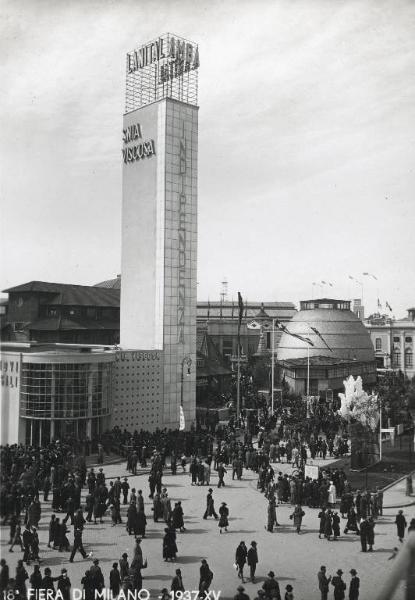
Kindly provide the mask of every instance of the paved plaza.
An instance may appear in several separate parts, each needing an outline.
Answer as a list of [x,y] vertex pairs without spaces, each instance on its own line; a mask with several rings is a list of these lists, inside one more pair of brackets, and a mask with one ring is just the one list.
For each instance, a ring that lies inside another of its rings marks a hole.
[[[214,575],[211,590],[220,591],[223,598],[233,597],[240,582],[233,567],[236,547],[242,539],[249,546],[252,540],[258,542],[257,584],[246,583],[244,587],[252,600],[271,569],[276,573],[283,598],[286,584],[292,584],[295,600],[320,599],[317,581],[317,572],[322,564],[326,564],[328,573],[334,575],[340,567],[344,572],[344,581],[350,582],[350,568],[356,568],[361,579],[361,599],[371,600],[390,572],[394,560],[389,560],[393,549],[398,543],[394,521],[397,509],[386,509],[377,522],[374,553],[361,554],[359,537],[352,534],[344,535],[336,542],[318,538],[318,509],[306,508],[301,535],[297,534],[289,518],[293,508],[288,504],[277,507],[277,518],[280,525],[272,535],[265,530],[267,502],[256,487],[257,475],[251,471],[245,471],[241,481],[232,481],[230,468],[225,478],[226,487],[218,489],[216,472],[211,479],[217,512],[222,501],[227,502],[230,512],[230,525],[228,533],[219,534],[218,522],[211,518],[203,520],[208,487],[191,486],[189,473],[172,476],[168,471],[162,480],[173,502],[181,499],[185,515],[186,532],[177,534],[178,557],[176,563],[164,562],[162,556],[162,541],[165,523],[153,523],[151,510],[152,502],[149,498],[148,475],[144,473],[129,478],[130,486],[143,490],[146,501],[145,510],[148,522],[147,535],[142,543],[143,555],[148,561],[148,568],[142,571],[144,587],[156,598],[163,587],[169,588],[176,568],[181,568],[185,589],[198,590],[200,559],[206,558]],[[134,536],[128,536],[124,525],[111,526],[111,520],[108,514],[104,518],[104,524],[87,524],[83,536],[85,551],[94,553],[92,558],[99,558],[107,587],[112,561],[118,561],[124,551],[132,558],[134,545]],[[90,567],[92,559],[82,559],[78,552],[74,564],[69,564],[69,554],[47,548],[48,526],[51,511],[49,501],[39,524],[41,568],[51,566],[53,576],[59,575],[61,567],[66,566],[73,588],[78,587],[85,570]],[[10,567],[10,575],[14,576],[17,560],[23,556],[16,547],[13,554],[8,552],[8,527],[2,527],[1,550]],[[104,470],[107,478],[127,475],[124,464],[106,464]],[[385,505],[396,499],[396,491],[385,492]],[[276,463],[276,470],[291,472],[291,465]],[[407,520],[415,515],[415,506],[405,507]],[[403,588],[393,598],[403,598]],[[126,509],[124,505],[122,512],[124,524]],[[72,527],[68,539],[73,540]],[[29,576],[33,569],[31,565],[28,569]]]

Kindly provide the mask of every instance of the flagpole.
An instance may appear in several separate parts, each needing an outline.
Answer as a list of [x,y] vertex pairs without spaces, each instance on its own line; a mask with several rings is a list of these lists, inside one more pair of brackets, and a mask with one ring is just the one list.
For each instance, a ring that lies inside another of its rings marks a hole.
[[307,397],[309,396],[309,392],[310,374],[310,360],[309,351],[310,347],[308,343],[307,344]]
[[240,414],[240,338],[238,338],[238,342],[237,363],[237,418],[239,418]]
[[272,319],[272,349],[271,356],[272,354],[271,375],[271,409],[273,415],[274,413],[274,351],[275,343],[274,345],[275,339],[275,319]]

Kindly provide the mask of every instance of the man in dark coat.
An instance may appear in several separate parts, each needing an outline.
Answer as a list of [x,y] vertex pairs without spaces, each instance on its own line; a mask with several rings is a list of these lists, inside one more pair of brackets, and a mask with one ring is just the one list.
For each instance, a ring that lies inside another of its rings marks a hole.
[[185,590],[183,583],[182,575],[180,569],[176,569],[174,578],[173,579],[171,585],[171,591],[173,592],[177,592],[179,591],[184,592]]
[[278,582],[275,578],[275,575],[273,571],[270,571],[267,577],[262,586],[265,593],[265,598],[268,600],[274,599],[275,600],[281,600],[280,588]]
[[219,518],[218,517],[214,507],[214,500],[212,495],[213,493],[213,489],[209,488],[206,500],[207,505],[206,506],[206,510],[204,514],[203,519],[207,519],[208,516],[214,516],[215,519]]
[[352,576],[349,586],[349,600],[358,600],[359,597],[360,581],[359,577],[357,577],[357,571],[354,569],[350,569],[350,573]]
[[331,582],[334,587],[334,600],[344,600],[345,596],[346,585],[342,578],[343,570],[339,569],[338,568],[336,576],[333,577]]
[[396,516],[395,523],[397,527],[397,534],[400,542],[403,542],[403,540],[405,533],[405,529],[407,525],[406,519],[405,518],[403,514],[403,510],[399,510],[397,515]]
[[327,577],[326,572],[326,566],[322,565],[319,572],[318,573],[318,580],[319,588],[321,595],[321,600],[327,600],[329,589],[329,584],[331,580],[331,576]]
[[258,562],[257,543],[253,540],[247,554],[247,563],[250,568],[250,578],[252,583],[255,583],[255,577],[256,567]]
[[199,598],[205,598],[205,593],[209,591],[209,587],[213,579],[213,573],[210,569],[206,559],[202,559],[201,562],[200,572],[199,589]]
[[362,519],[360,525],[360,529],[361,551],[363,552],[367,552],[367,545],[369,530],[369,525],[366,519]]
[[225,486],[224,480],[224,476],[226,473],[227,472],[223,464],[221,462],[218,467],[218,488]]

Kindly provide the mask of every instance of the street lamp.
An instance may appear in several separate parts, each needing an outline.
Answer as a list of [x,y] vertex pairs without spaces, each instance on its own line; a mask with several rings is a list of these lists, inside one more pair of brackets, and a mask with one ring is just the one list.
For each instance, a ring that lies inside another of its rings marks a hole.
[[184,369],[185,363],[187,366],[187,371],[186,376],[190,376],[191,372],[190,370],[192,363],[190,356],[186,356],[182,358],[181,371],[181,395],[180,406],[184,407],[183,406],[183,396],[184,376]]

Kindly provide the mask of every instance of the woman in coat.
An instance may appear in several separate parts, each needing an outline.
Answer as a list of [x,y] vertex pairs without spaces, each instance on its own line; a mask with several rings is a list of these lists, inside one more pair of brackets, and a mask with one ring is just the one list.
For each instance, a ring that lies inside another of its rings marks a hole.
[[136,535],[143,537],[141,538],[145,538],[145,535],[147,522],[145,513],[142,511],[138,511],[137,515],[136,516]]
[[158,520],[163,518],[163,505],[160,498],[159,494],[155,494],[154,496],[153,503],[153,514],[154,522],[158,522]]
[[181,502],[179,500],[175,505],[173,510],[172,513],[172,526],[175,530],[179,529],[181,532],[185,531],[183,515],[183,510],[181,506]]
[[360,535],[360,533],[357,521],[357,515],[355,510],[353,506],[351,506],[348,512],[348,514],[346,526],[343,533],[347,534],[349,530],[355,531],[357,535]]
[[396,516],[395,523],[397,527],[397,534],[400,542],[403,542],[403,540],[405,533],[405,529],[407,525],[406,519],[405,518],[403,514],[403,510],[399,510],[397,515]]
[[176,559],[177,550],[177,546],[175,540],[175,531],[169,528],[164,528],[165,534],[163,540],[163,557],[165,561],[171,560],[172,561]]
[[229,510],[226,503],[222,502],[221,506],[219,509],[220,518],[219,521],[218,526],[220,530],[220,534],[222,532],[223,527],[227,533],[227,528],[229,525],[228,517],[229,515]]
[[127,513],[127,522],[126,529],[129,535],[134,534],[136,534],[137,524],[137,512],[136,505],[135,503],[131,503],[128,508]]
[[324,535],[327,540],[330,541],[331,537],[333,534],[333,530],[332,523],[333,525],[332,517],[333,519],[331,510],[328,510],[326,514],[325,527]]
[[293,524],[296,528],[298,534],[299,534],[301,529],[302,519],[305,514],[300,504],[297,504],[295,508],[293,513],[292,513],[289,518],[293,520]]
[[334,540],[336,540],[340,535],[340,517],[337,512],[334,512],[332,518],[332,524]]

